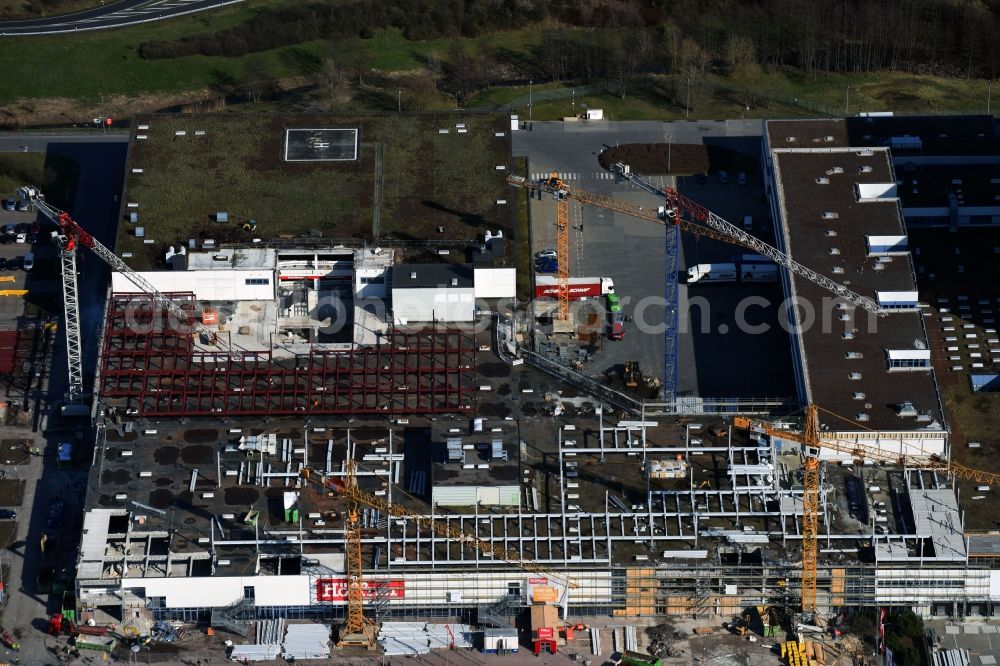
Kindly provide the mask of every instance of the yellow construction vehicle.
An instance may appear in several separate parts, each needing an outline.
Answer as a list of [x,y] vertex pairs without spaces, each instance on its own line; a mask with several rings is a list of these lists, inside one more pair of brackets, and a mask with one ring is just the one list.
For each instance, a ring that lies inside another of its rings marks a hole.
[[[817,541],[819,506],[819,452],[824,448],[850,455],[854,460],[870,460],[916,469],[931,469],[983,484],[1000,484],[1000,474],[975,469],[934,456],[922,456],[902,455],[877,447],[820,435],[818,418],[819,406],[811,404],[806,407],[805,418],[801,434],[785,429],[776,429],[764,422],[752,421],[745,417],[735,417],[732,424],[735,428],[760,432],[769,436],[798,442],[803,445],[803,546],[801,604],[803,613],[816,613],[816,597]],[[835,417],[864,428],[864,426],[827,410],[822,410]]]
[[624,383],[627,388],[636,388],[643,377],[637,361],[631,360],[624,362],[623,377]]

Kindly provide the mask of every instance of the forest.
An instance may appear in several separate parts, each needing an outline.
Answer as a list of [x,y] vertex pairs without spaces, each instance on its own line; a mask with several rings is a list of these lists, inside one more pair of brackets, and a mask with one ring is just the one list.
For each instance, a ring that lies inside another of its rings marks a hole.
[[[549,29],[568,26],[629,35],[623,57],[640,69],[670,73],[694,58],[723,63],[792,66],[811,72],[862,72],[882,69],[961,76],[994,77],[998,62],[998,0],[746,0],[739,2],[712,0],[315,0],[289,3],[261,12],[253,19],[214,34],[204,34],[172,41],[149,41],[140,46],[141,57],[152,59],[196,54],[234,56],[317,39],[370,38],[376,29],[398,27],[406,39],[415,40],[443,37],[474,37],[482,33],[535,25]],[[555,78],[589,78],[595,74],[595,39],[547,41],[553,53],[539,53],[538,63],[550,62],[546,74]]]
[[[197,55],[239,58],[254,53],[320,41],[329,42],[330,56],[311,70],[321,87],[345,88],[371,70],[359,49],[349,46],[387,31],[414,45],[433,39],[451,44],[424,61],[414,95],[428,84],[461,107],[476,94],[492,87],[548,82],[599,85],[609,93],[621,97],[642,87],[688,110],[706,95],[706,73],[727,75],[750,105],[750,92],[739,83],[758,72],[781,68],[807,77],[825,74],[860,74],[883,71],[966,79],[995,79],[1000,58],[1000,0],[634,0],[296,0],[260,9],[251,19],[216,32],[196,34],[178,39],[144,41],[137,50],[142,59],[155,60]],[[527,51],[480,38],[516,30],[538,38]],[[407,89],[406,80],[392,86]]]

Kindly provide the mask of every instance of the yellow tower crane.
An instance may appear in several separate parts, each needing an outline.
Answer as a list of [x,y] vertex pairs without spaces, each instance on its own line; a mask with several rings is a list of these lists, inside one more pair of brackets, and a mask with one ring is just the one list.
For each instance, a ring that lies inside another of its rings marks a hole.
[[[820,435],[818,413],[821,408],[811,403],[806,409],[802,433],[773,428],[769,424],[742,417],[734,417],[733,424],[735,428],[756,430],[770,436],[798,442],[804,445],[803,488],[803,543],[801,605],[803,613],[815,613],[817,605],[817,547],[819,504],[819,455],[822,448],[850,455],[855,460],[869,460],[916,469],[934,470],[963,479],[985,484],[1000,484],[1000,474],[976,469],[932,455],[913,455],[899,454],[876,447]],[[836,418],[845,418],[830,412]]]
[[569,222],[569,192],[557,171],[552,171],[549,177],[545,182],[545,188],[552,193],[556,200],[557,207],[556,226],[557,282],[557,295],[558,305],[556,318],[561,321],[567,320],[569,316],[569,236],[568,232]]
[[523,570],[542,575],[562,585],[568,590],[579,588],[575,578],[551,570],[522,556],[518,551],[497,546],[471,533],[410,510],[358,487],[356,462],[349,458],[346,462],[343,478],[323,474],[306,466],[299,472],[302,478],[352,502],[348,512],[347,528],[346,563],[348,578],[348,616],[337,643],[338,647],[347,646],[374,647],[376,630],[375,625],[365,616],[363,607],[364,597],[359,510],[359,504],[364,504],[396,518],[405,518],[445,539],[477,550],[484,555],[497,561],[505,561]]

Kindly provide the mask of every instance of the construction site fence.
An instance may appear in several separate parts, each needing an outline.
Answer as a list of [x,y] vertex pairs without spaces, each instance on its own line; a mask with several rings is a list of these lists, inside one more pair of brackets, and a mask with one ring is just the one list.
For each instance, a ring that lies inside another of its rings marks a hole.
[[604,403],[635,415],[649,416],[712,414],[764,414],[793,407],[793,400],[789,398],[763,398],[759,399],[679,398],[673,401],[655,401],[641,400],[610,387],[594,379],[530,350],[522,348],[518,351],[525,363],[571,385],[592,396]]

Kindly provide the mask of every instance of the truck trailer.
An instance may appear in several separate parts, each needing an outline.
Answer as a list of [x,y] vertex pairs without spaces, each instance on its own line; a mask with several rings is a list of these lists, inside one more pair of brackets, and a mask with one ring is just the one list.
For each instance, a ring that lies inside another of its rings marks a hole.
[[702,282],[776,282],[778,278],[778,266],[768,258],[760,255],[745,254],[734,257],[732,262],[722,263],[698,264],[687,269],[687,283]]
[[[585,298],[605,296],[614,292],[614,283],[611,277],[587,277],[583,278],[568,278],[569,300],[577,300]],[[556,298],[558,294],[558,278],[554,276],[542,275],[537,275],[535,279],[535,298]]]

